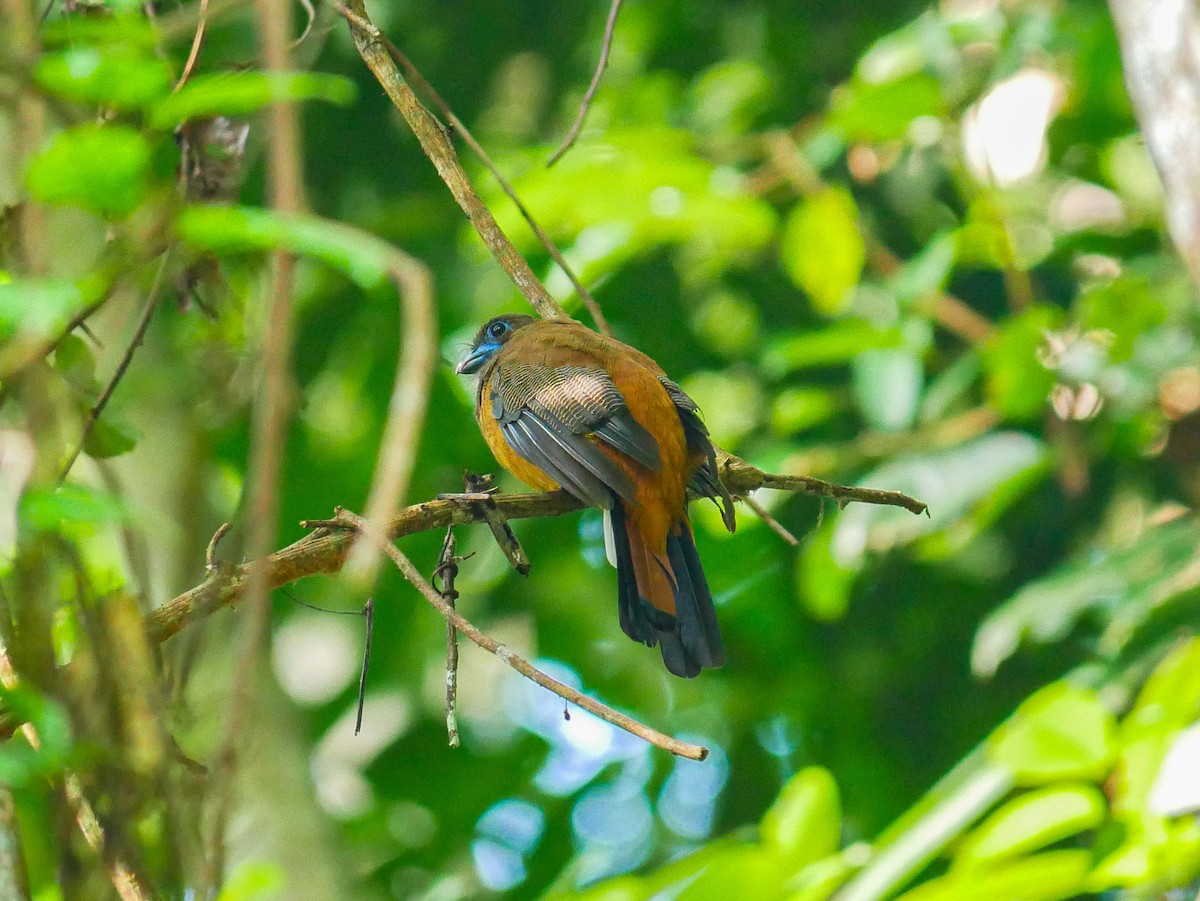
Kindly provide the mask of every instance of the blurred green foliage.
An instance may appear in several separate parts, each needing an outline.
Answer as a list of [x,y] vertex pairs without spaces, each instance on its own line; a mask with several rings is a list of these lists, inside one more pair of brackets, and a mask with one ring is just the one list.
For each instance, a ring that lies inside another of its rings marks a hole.
[[[796,495],[758,497],[801,544],[792,549],[745,507],[732,537],[707,506],[692,514],[731,658],[727,668],[684,683],[620,634],[597,514],[517,524],[534,569],[527,579],[510,572],[484,529],[460,529],[462,610],[558,677],[714,752],[704,764],[671,759],[544,694],[468,648],[460,672],[463,749],[447,749],[442,721],[444,626],[393,573],[380,578],[364,734],[350,740],[361,631],[276,597],[270,679],[257,686],[264,726],[243,757],[221,899],[516,897],[870,899],[1142,898],[1195,887],[1200,868],[1199,800],[1167,762],[1200,719],[1200,521],[1200,306],[1165,237],[1156,174],[1137,133],[1106,8],[1083,0],[925,3],[628,2],[620,13],[610,63],[578,144],[550,169],[544,163],[573,119],[598,50],[608,4],[405,2],[373,12],[485,145],[600,302],[618,337],[651,354],[700,404],[717,441],[762,468],[904,491],[929,503],[929,517],[861,504],[838,510]],[[391,243],[426,261],[434,273],[443,356],[451,362],[483,318],[524,304],[482,248],[330,11],[295,52],[308,70],[274,77],[256,70],[256,31],[243,9],[212,16],[197,73],[175,91],[192,36],[190,2],[148,20],[137,3],[49,9],[35,62],[4,55],[0,78],[0,207],[26,206],[0,220],[0,548],[3,640],[21,683],[1,700],[36,727],[40,748],[19,735],[0,746],[0,782],[11,790],[35,897],[107,897],[104,871],[64,826],[58,788],[71,769],[164,897],[195,897],[216,789],[173,759],[161,782],[130,776],[139,720],[122,708],[107,721],[86,694],[52,675],[68,659],[106,691],[104,595],[127,589],[149,610],[202,580],[207,541],[221,521],[240,521],[264,314],[263,252],[282,247],[298,254],[294,370],[298,402],[286,453],[281,529],[293,541],[298,519],[363,505],[383,428],[402,322],[389,280]],[[207,762],[218,746],[234,668],[238,614],[223,611],[164,645],[163,722],[185,756]],[[458,489],[464,471],[495,468],[471,419],[471,390],[444,366],[435,379],[411,500]],[[285,100],[303,104],[308,215],[288,217],[262,208],[263,106]],[[64,485],[57,478],[123,350],[145,297],[162,279],[179,303],[164,305]],[[586,318],[568,283],[481,166],[462,154],[503,227],[573,314]],[[361,601],[336,579],[296,585],[303,600],[350,610]],[[21,160],[20,92],[44,106],[47,133]],[[442,536],[406,538],[405,552],[431,571]],[[28,208],[41,212],[44,266],[30,264]],[[92,339],[63,329],[97,303]]]

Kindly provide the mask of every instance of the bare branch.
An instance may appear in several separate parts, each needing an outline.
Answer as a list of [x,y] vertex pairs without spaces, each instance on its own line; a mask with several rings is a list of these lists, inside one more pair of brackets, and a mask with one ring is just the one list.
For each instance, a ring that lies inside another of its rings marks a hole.
[[448,622],[478,646],[498,657],[522,675],[570,702],[620,728],[676,755],[695,760],[704,760],[708,753],[706,748],[680,741],[650,728],[541,672],[509,648],[482,632],[459,614],[433,587],[420,573],[407,557],[384,535],[372,531],[366,520],[348,511],[338,510],[338,521],[357,530],[376,541],[405,577]]
[[362,0],[349,0],[345,7],[339,7],[350,24],[351,35],[362,58],[408,123],[426,155],[431,161],[479,236],[521,293],[543,318],[570,319],[535,276],[528,264],[503,232],[469,181],[443,128],[428,110],[423,106],[402,76],[387,50],[381,33],[367,18]]
[[[401,299],[400,336],[401,346],[379,455],[364,512],[376,531],[382,531],[408,492],[428,403],[430,385],[437,361],[437,327],[432,286],[432,275],[424,264],[393,247],[390,256],[391,273]],[[369,542],[362,542],[356,547],[349,565],[351,578],[364,584],[373,580],[379,557],[377,548]]]
[[563,142],[547,161],[547,167],[553,166],[576,142],[607,65],[615,31],[615,27],[622,0],[612,0],[603,36],[600,55],[590,84],[582,100],[575,120]]
[[85,421],[77,444],[63,467],[59,479],[60,483],[64,481],[84,447],[95,424],[130,365],[135,352],[142,344],[151,320],[161,301],[165,274],[170,258],[170,250],[164,253],[141,317],[133,335],[120,361],[98,399],[91,408]]
[[514,204],[536,237],[571,283],[601,333],[611,335],[611,329],[598,303],[591,295],[565,259],[556,244],[535,220],[511,184],[472,134],[466,124],[461,121],[437,91],[399,48],[385,36],[381,34],[381,38],[392,57],[418,89],[430,99],[441,114],[492,174],[503,191]]
[[[926,512],[926,504],[899,492],[839,485],[814,478],[765,473],[736,457],[722,453],[718,464],[722,480],[733,495],[744,495],[763,487],[831,498],[842,504],[853,501],[902,507],[914,513]],[[264,562],[265,575],[271,587],[279,587],[308,576],[335,573],[341,569],[354,536],[336,528],[336,521],[307,521],[301,524],[316,531],[271,555]],[[218,573],[149,614],[146,628],[154,641],[164,641],[188,625],[240,600],[244,596],[250,563],[224,573]],[[399,510],[389,524],[387,534],[394,539],[424,531],[445,529],[450,526],[487,521],[486,513],[476,505],[466,505],[456,500],[431,500]],[[529,494],[498,494],[491,497],[497,513],[506,520],[559,516],[582,509],[583,505],[569,494],[559,491]]]

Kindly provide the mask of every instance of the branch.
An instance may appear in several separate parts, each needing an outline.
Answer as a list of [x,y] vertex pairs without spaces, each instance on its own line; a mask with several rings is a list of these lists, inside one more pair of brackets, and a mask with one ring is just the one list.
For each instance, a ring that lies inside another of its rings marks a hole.
[[88,438],[95,424],[130,365],[137,348],[141,346],[148,328],[161,300],[164,277],[170,257],[169,248],[164,254],[142,314],[134,333],[121,359],[101,394],[89,411],[76,446],[62,469],[59,479],[60,484],[65,480],[86,444]]
[[[839,485],[810,477],[765,473],[733,455],[722,453],[719,460],[720,477],[732,494],[744,495],[763,487],[830,498],[842,504],[854,501],[901,507],[918,514],[926,512],[926,504],[899,492]],[[221,608],[238,602],[245,594],[247,576],[253,563],[213,573],[201,583],[149,614],[146,627],[153,641],[163,641]],[[279,587],[313,575],[337,573],[342,567],[354,535],[341,530],[322,527],[265,559],[263,568],[270,587]],[[482,504],[464,504],[456,500],[442,499],[419,503],[398,511],[388,525],[387,534],[393,540],[420,532],[488,521],[488,512]],[[584,505],[564,491],[524,494],[499,494],[492,496],[495,512],[505,520],[559,516],[582,509]]]
[[351,35],[362,58],[409,125],[426,155],[431,161],[479,236],[520,292],[543,319],[570,319],[535,276],[528,264],[504,233],[478,195],[461,165],[443,127],[421,103],[402,76],[387,50],[382,35],[367,17],[362,0],[349,0],[342,12],[349,22]]
[[607,65],[622,0],[612,0],[601,45],[601,51],[593,77],[580,105],[575,121],[561,145],[546,162],[547,167],[553,166],[576,142]]
[[1200,9],[1186,0],[1110,0],[1109,4],[1120,45],[1126,85],[1148,150],[1162,181],[1168,230],[1194,281],[1200,284],[1200,158],[1194,151],[1200,141]]
[[[437,326],[431,273],[423,263],[392,247],[387,259],[401,300],[400,335],[401,348],[377,463],[364,513],[377,531],[384,528],[407,495],[428,405],[431,383],[437,360]],[[362,584],[372,582],[379,554],[372,544],[363,542],[355,552],[350,567],[354,578]]]
[[[384,35],[380,36],[395,62],[403,68],[407,76],[433,103],[457,133],[491,173],[503,191],[513,203],[543,247],[570,281],[600,332],[611,336],[611,330],[598,303],[591,295],[566,260],[555,243],[536,221],[510,183],[467,127],[456,115],[448,104],[402,51]],[[342,8],[343,15],[350,16],[349,12]]]
[[480,647],[498,657],[522,675],[579,707],[673,754],[695,760],[704,760],[708,754],[707,748],[680,741],[650,728],[541,672],[513,651],[482,632],[458,613],[420,573],[407,557],[385,536],[373,531],[367,521],[349,511],[338,510],[338,521],[377,542],[405,577],[432,606],[456,629]]

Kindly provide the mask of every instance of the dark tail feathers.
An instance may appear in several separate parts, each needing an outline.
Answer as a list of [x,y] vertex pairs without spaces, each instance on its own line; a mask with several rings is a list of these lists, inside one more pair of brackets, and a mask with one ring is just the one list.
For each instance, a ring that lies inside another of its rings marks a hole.
[[697,676],[703,668],[715,668],[724,665],[726,657],[719,630],[712,598],[695,545],[691,527],[685,519],[677,522],[667,539],[668,575],[674,586],[675,617],[655,607],[639,593],[623,505],[618,500],[611,509],[612,529],[616,553],[619,619],[622,630],[631,638],[652,647],[659,645],[666,668],[674,675],[689,678]]

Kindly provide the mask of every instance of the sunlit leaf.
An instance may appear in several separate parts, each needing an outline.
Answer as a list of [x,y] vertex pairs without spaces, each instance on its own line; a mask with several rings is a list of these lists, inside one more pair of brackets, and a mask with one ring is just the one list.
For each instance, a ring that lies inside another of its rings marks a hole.
[[774,338],[764,351],[762,357],[762,366],[769,376],[777,378],[794,371],[843,363],[868,350],[899,347],[903,342],[903,336],[899,329],[879,329],[862,320],[846,319],[815,330]]
[[810,767],[799,772],[786,783],[776,800],[761,820],[760,831],[763,843],[768,847],[777,850],[789,865],[798,867],[807,865],[835,852],[839,848],[841,829],[840,801],[836,782],[828,771],[820,767]]
[[1094,692],[1063,682],[1057,682],[1040,690],[1023,703],[1009,720],[989,739],[988,754],[993,762],[1008,768],[1020,784],[1036,784],[1065,779],[1099,780],[1110,770],[1115,749],[1114,738],[1115,720]]
[[175,93],[156,106],[151,117],[151,124],[159,128],[173,127],[189,120],[219,115],[234,116],[246,115],[272,103],[290,101],[319,100],[345,106],[354,100],[356,93],[354,83],[345,77],[322,73],[300,72],[248,72],[196,76]]
[[1004,493],[1002,489],[1011,482],[1025,489],[1043,470],[1046,449],[1039,440],[1019,432],[1001,432],[989,434],[947,450],[908,455],[894,459],[858,480],[860,485],[901,491],[928,504],[928,515],[917,516],[902,508],[853,503],[837,517],[831,551],[843,566],[854,566],[867,551],[884,551],[900,546],[955,523],[974,509],[987,503],[995,516],[1000,495],[1007,505],[1016,500],[1016,494]]
[[193,245],[218,254],[261,252],[279,248],[314,257],[339,270],[366,289],[377,287],[386,279],[394,252],[385,242],[361,231],[332,221],[304,215],[288,215],[251,207],[217,206],[191,206],[181,213],[176,224],[179,235]]
[[15,279],[0,284],[0,336],[7,340],[20,333],[35,336],[49,335],[60,331],[83,306],[82,292],[76,284],[66,279],[44,278]]
[[978,630],[972,651],[972,669],[980,675],[990,675],[1024,642],[1043,644],[1062,640],[1085,613],[1095,613],[1109,622],[1115,648],[1148,615],[1153,605],[1161,605],[1200,584],[1196,562],[1200,553],[1200,523],[1189,516],[1148,531],[1131,547],[1114,552],[1094,548],[1043,578],[1028,583],[1010,599],[987,616]]
[[1053,901],[1076,897],[1086,889],[1092,862],[1090,850],[1070,850],[1046,852],[990,869],[973,869],[960,876],[953,873],[930,881],[900,896],[897,901],[1029,901]]
[[83,445],[83,451],[93,458],[109,458],[129,452],[136,446],[138,435],[136,431],[130,424],[119,419],[107,410],[93,425]]
[[1061,310],[1047,306],[1036,306],[1005,322],[984,347],[983,357],[989,402],[1008,417],[1020,421],[1037,417],[1045,410],[1048,396],[1055,383],[1055,376],[1039,359],[1038,352],[1045,342],[1047,332],[1058,327],[1062,321]]
[[900,431],[911,426],[915,419],[924,379],[924,370],[919,353],[907,348],[866,351],[855,358],[852,370],[852,385],[858,406],[868,424],[882,431]]
[[26,175],[26,183],[33,196],[45,203],[56,205],[77,205],[101,214],[119,216],[132,212],[146,197],[151,166],[151,145],[139,132],[125,125],[88,125],[75,127],[56,134],[46,149],[32,159]]
[[937,116],[943,109],[941,86],[936,78],[922,73],[917,73],[897,80],[881,83],[869,83],[857,80],[836,93],[831,105],[830,122],[852,142],[879,142],[903,137],[914,119],[921,116]]
[[77,46],[58,53],[45,54],[39,61],[35,73],[36,80],[48,90],[70,100],[101,104],[118,109],[136,109],[144,107],[167,95],[172,87],[172,77],[165,61],[147,51],[135,51],[127,47],[112,48]]
[[30,528],[47,531],[58,531],[65,527],[81,525],[86,526],[123,520],[128,514],[120,499],[81,485],[66,484],[56,489],[39,488],[30,490],[22,497],[19,512],[22,523]]
[[1107,806],[1103,794],[1094,786],[1087,784],[1070,784],[1035,790],[1019,795],[996,810],[969,834],[959,847],[955,857],[955,867],[974,867],[994,864],[998,860],[1015,857],[1054,843],[1082,831],[1097,828],[1106,818]]
[[865,243],[859,228],[857,205],[848,191],[840,188],[829,188],[800,202],[789,215],[780,242],[780,255],[785,269],[794,283],[808,294],[817,310],[827,316],[835,316],[845,311],[852,290],[858,283],[865,260]]

